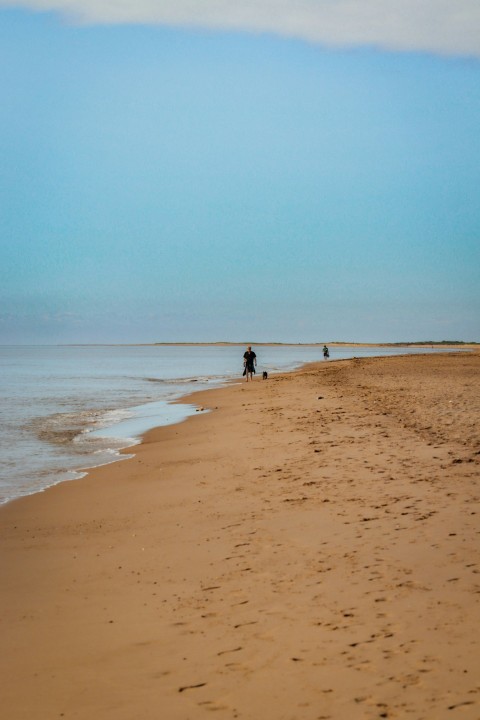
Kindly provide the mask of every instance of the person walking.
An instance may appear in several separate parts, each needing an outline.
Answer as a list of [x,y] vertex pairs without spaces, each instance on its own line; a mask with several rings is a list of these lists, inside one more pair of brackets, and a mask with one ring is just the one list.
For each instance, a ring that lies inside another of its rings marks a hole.
[[253,374],[256,372],[255,367],[257,363],[256,356],[255,352],[251,350],[253,349],[249,345],[244,355],[244,374],[246,378],[247,383],[250,375],[250,380],[253,381]]

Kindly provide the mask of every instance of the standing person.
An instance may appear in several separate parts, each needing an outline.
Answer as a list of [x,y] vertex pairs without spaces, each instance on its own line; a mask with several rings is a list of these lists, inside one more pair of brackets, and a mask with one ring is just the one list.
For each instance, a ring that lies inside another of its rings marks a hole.
[[248,346],[247,350],[244,354],[244,375],[246,375],[246,380],[248,383],[249,377],[253,382],[253,375],[256,371],[255,372],[255,367],[257,363],[256,356],[255,352],[252,350],[251,346]]
[[325,359],[329,358],[329,350],[327,346],[325,345],[324,344],[323,351],[323,355]]

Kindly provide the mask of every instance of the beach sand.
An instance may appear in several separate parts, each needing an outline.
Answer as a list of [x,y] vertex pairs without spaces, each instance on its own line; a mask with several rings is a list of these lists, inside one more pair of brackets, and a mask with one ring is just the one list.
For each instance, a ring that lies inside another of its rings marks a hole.
[[479,638],[480,569],[478,495],[480,390],[480,353],[456,353],[318,363],[293,373],[196,394],[192,400],[213,412],[201,412],[181,424],[150,431],[131,459],[93,470],[84,478],[11,503],[0,510],[1,548],[2,714],[7,720],[73,718],[84,720],[195,720],[203,718],[262,720],[344,720],[383,718],[429,720],[480,719]]

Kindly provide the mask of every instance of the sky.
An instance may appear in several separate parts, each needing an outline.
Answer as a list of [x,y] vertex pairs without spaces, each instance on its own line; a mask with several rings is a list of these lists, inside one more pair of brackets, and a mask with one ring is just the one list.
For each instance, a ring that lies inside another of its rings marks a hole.
[[480,6],[477,0],[257,0],[253,2],[173,0],[0,0],[0,343],[53,343],[191,341],[312,342],[341,341],[390,342],[455,339],[480,342]]

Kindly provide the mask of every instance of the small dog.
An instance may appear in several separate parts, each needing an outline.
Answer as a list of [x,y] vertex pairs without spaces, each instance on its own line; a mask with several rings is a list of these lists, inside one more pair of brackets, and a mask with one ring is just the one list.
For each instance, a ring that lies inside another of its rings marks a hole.
[[263,371],[263,380],[267,380],[268,378],[268,373],[267,371]]

